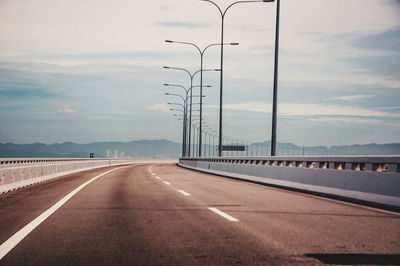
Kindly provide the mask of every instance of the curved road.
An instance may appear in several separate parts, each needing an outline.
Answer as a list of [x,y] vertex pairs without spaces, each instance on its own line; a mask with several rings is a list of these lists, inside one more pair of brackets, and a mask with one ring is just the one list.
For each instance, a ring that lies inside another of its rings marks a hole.
[[[29,187],[0,196],[0,255],[7,247],[11,250],[0,260],[0,265],[219,265],[232,264],[255,265],[319,265],[324,263],[361,264],[399,264],[400,244],[400,214],[377,210],[318,197],[215,176],[188,170],[167,163],[163,164],[147,164],[98,169],[68,176],[46,183]],[[21,229],[41,215],[67,195],[72,198],[59,204],[56,209],[35,226],[30,225],[25,228],[26,237],[21,237],[20,242],[10,241],[21,234]],[[69,194],[87,181],[92,181],[73,195]],[[114,170],[102,176],[97,176],[110,170]]]

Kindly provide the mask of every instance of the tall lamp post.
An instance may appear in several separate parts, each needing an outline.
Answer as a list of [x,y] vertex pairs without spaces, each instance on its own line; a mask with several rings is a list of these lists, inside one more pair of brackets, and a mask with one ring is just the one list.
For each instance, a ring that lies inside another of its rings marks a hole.
[[[185,108],[182,109],[184,110],[178,109],[168,109],[172,111],[177,111],[182,112],[182,119],[183,123],[182,128],[182,157],[184,157],[185,149],[184,141],[185,139],[185,118],[184,120],[185,114]],[[174,114],[174,116],[179,116],[175,114]]]
[[[222,157],[222,110],[223,100],[222,96],[223,92],[223,53],[224,47],[225,46],[221,45],[221,56],[220,70],[221,68],[220,77],[220,98],[219,119],[219,140],[218,155]],[[221,43],[224,43],[224,24],[225,16],[227,12],[233,5],[238,4],[246,3],[261,2],[274,2],[274,0],[263,0],[243,1],[239,1],[235,2],[230,5],[223,11],[222,10],[216,3],[210,0],[199,0],[201,1],[208,2],[212,4],[219,10],[221,17]]]
[[183,130],[183,148],[184,152],[182,156],[183,158],[186,154],[186,150],[187,134],[187,104],[189,92],[192,88],[188,89],[181,85],[164,83],[164,86],[171,87],[179,87],[183,89],[184,89],[186,97],[184,98],[186,99],[184,102],[184,111],[185,109],[183,120],[184,120],[183,125],[184,129]]
[[[200,129],[200,125],[203,124],[203,121],[200,120],[200,118],[198,119],[193,119],[194,131],[193,149],[194,158],[198,153],[198,151],[199,147],[197,142],[197,144],[196,146],[196,127],[197,125],[199,130]],[[199,131],[198,130],[197,135],[199,135]],[[197,141],[198,141],[199,138],[197,138]]]
[[[174,67],[164,66],[163,67],[164,69],[168,69],[184,71],[185,72],[189,75],[190,79],[190,94],[189,113],[189,136],[188,151],[189,155],[192,153],[190,152],[191,146],[191,130],[192,112],[192,96],[193,80],[196,74],[201,73],[204,71],[220,71],[220,69],[209,69],[199,70],[193,73],[193,74],[189,71],[187,69]],[[202,98],[202,94],[200,98],[201,100]]]
[[273,100],[272,121],[272,126],[271,147],[271,156],[275,156],[276,154],[276,142],[277,120],[277,112],[278,80],[278,68],[279,46],[279,32],[280,10],[280,0],[277,0],[276,17],[275,43],[275,49],[274,70],[274,77],[273,96]]
[[175,114],[172,116],[177,117],[178,117],[178,120],[182,120],[183,125],[182,140],[182,157],[186,156],[185,155],[185,148],[184,144],[185,134],[185,119],[182,117],[184,116],[183,114],[181,119],[180,117],[182,116]]
[[[198,51],[200,55],[201,60],[200,67],[200,95],[202,95],[203,91],[203,72],[203,58],[205,53],[207,49],[213,46],[222,45],[239,45],[239,43],[214,43],[207,46],[202,50],[201,50],[199,46],[195,44],[190,42],[186,42],[169,40],[165,40],[165,42],[169,43],[173,43],[189,45],[194,46]],[[200,124],[199,132],[199,143],[198,156],[201,157],[202,155],[202,124]],[[202,118],[202,108],[203,104],[202,102],[202,98],[200,98],[200,118]]]
[[[187,89],[183,86],[178,84],[174,84],[164,83],[164,86],[169,87],[178,87],[184,89],[184,90],[186,94],[186,104],[189,97],[189,91],[190,91],[194,88],[199,87],[201,87],[197,85],[195,86],[191,86],[191,88]],[[187,135],[187,123],[184,132],[184,145],[186,148]],[[188,110],[187,109],[187,104],[186,106],[185,119],[187,119],[187,114]],[[210,85],[204,85],[204,87],[213,87]],[[204,97],[200,97],[201,100]],[[191,103],[191,107],[193,104],[194,103]],[[168,104],[170,104],[169,102]],[[188,122],[184,122],[186,123]],[[192,96],[193,98],[193,95]]]
[[[179,94],[167,93],[163,93],[168,96],[173,96],[178,97],[182,99],[183,103],[181,106],[183,106],[183,124],[182,143],[182,157],[186,157],[186,132],[187,114],[187,98],[188,100],[187,96],[186,99],[182,96]],[[168,104],[172,104],[174,103],[170,103]]]

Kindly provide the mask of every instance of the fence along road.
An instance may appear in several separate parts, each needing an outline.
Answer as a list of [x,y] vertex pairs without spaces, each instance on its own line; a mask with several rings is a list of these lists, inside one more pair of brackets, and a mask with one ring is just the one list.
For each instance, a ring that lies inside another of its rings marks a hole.
[[[139,265],[172,264],[176,265],[267,264],[279,264],[317,265],[334,260],[363,262],[367,259],[383,264],[390,262],[398,262],[400,251],[400,222],[398,213],[382,211],[294,192],[233,180],[180,168],[169,163],[144,164],[90,170],[11,192],[0,196],[0,243],[4,243],[24,227],[48,210],[81,185],[97,177],[66,201],[31,231],[0,260],[1,265],[59,265],[82,264],[116,265],[131,264]],[[98,177],[111,169],[115,170]]]
[[0,159],[0,194],[4,193],[27,186],[50,180],[59,177],[88,170],[104,167],[108,167],[120,165],[126,165],[147,162],[157,162],[157,160],[147,159],[57,159],[51,158],[47,159],[43,158],[29,158],[25,159],[21,158],[13,159]]
[[179,159],[179,165],[187,168],[249,181],[319,194],[368,204],[400,211],[400,156],[351,156],[291,157],[287,156],[283,157],[273,156],[275,157],[228,157],[206,158],[183,158]]

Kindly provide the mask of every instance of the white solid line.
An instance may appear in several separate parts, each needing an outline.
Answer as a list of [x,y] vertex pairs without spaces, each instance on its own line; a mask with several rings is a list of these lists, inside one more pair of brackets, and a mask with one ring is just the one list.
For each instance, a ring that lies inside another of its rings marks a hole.
[[166,181],[162,181],[167,185],[171,185],[171,183]]
[[160,180],[161,178],[158,176],[155,177]]
[[178,192],[179,192],[185,196],[190,196],[190,194],[182,190],[178,190]]
[[152,173],[153,176],[155,176],[155,173]]
[[238,222],[239,220],[223,212],[216,208],[207,208],[210,210],[219,215],[232,222]]
[[20,242],[31,232],[50,216],[62,206],[70,199],[85,187],[89,184],[101,177],[113,171],[120,169],[121,167],[114,169],[110,170],[97,176],[84,183],[75,189],[51,207],[20,230],[2,244],[0,246],[0,260],[6,255]]

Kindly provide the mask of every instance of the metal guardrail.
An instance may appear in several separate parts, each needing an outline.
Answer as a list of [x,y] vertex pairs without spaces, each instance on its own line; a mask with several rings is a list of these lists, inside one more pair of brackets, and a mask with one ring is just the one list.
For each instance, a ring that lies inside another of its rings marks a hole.
[[51,159],[42,158],[12,159],[8,158],[6,159],[0,159],[0,194],[6,192],[26,186],[62,176],[83,171],[104,167],[140,163],[145,163],[157,161],[158,160],[146,159],[84,159]]
[[183,167],[219,175],[296,190],[359,202],[400,210],[400,156],[313,156],[311,157],[220,157],[198,158],[180,158],[179,165]]
[[144,158],[125,159],[121,158],[122,159],[116,158],[118,159],[112,158],[95,158],[91,159],[87,158],[0,158],[0,169],[5,168],[15,167],[19,167],[33,165],[43,165],[56,164],[64,162],[83,162],[106,161],[111,161],[132,160],[147,160]]
[[324,169],[345,170],[364,171],[400,173],[400,156],[340,156],[342,157],[334,156],[325,156],[317,157],[313,156],[311,157],[225,157],[193,158],[181,158],[181,160],[190,161],[196,161],[220,163],[235,164],[240,164],[255,165],[287,167],[308,168],[312,169],[315,168]]

